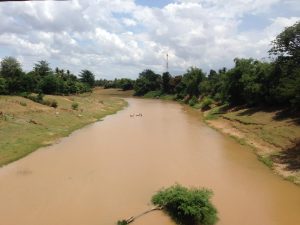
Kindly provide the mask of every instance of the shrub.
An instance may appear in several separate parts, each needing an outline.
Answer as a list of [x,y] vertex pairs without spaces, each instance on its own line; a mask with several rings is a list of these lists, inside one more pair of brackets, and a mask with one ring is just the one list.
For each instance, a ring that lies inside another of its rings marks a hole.
[[23,101],[21,101],[20,104],[22,106],[27,106],[27,103]]
[[39,93],[36,97],[37,102],[40,102],[40,104],[43,100],[44,94],[43,93]]
[[198,101],[196,96],[193,96],[188,102],[188,104],[191,106],[195,106],[193,105],[197,104]]
[[150,91],[146,93],[143,97],[148,98],[156,98],[160,97],[161,93],[162,95],[161,91]]
[[44,101],[40,102],[41,104],[46,105],[50,107],[57,108],[58,104],[56,100],[52,99],[48,99],[46,100],[42,100]]
[[58,104],[56,100],[54,99],[48,99],[44,100],[44,95],[40,93],[41,94],[35,95],[34,95],[26,93],[22,93],[21,95],[22,97],[27,98],[35,102],[45,105],[55,108],[59,107],[58,106]]
[[43,94],[34,95],[30,94],[23,93],[22,96],[31,100],[38,103],[43,104]]
[[205,97],[202,102],[201,105],[201,109],[205,111],[206,110],[212,109],[211,108],[211,104],[214,102],[211,98]]
[[58,104],[56,100],[52,99],[54,100],[50,100],[50,102],[49,106],[55,108],[57,108]]
[[74,102],[74,104],[73,102],[71,106],[73,110],[78,110],[79,104],[76,102]]
[[56,100],[52,99],[48,100],[44,100],[40,103],[54,108],[57,108],[58,104]]
[[191,188],[189,189],[178,184],[159,191],[152,197],[152,204],[163,207],[166,212],[179,224],[200,225],[212,225],[216,223],[218,219],[217,216],[217,211],[210,201],[212,195],[212,191],[202,188],[203,189]]

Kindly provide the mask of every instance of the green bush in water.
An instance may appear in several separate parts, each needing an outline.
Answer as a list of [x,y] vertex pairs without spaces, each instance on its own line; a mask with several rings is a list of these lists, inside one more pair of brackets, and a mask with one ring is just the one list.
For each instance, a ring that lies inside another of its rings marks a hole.
[[184,225],[211,225],[215,224],[218,220],[217,213],[216,209],[210,201],[212,195],[212,191],[202,188],[203,189],[191,188],[189,189],[178,184],[159,191],[152,197],[152,204],[163,207],[166,212],[179,224]]
[[125,220],[119,220],[117,223],[117,225],[127,225],[129,223]]

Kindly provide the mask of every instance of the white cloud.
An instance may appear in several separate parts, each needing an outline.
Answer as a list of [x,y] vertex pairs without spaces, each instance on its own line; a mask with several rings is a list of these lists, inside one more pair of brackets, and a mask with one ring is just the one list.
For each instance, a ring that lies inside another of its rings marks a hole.
[[[108,78],[119,76],[127,76],[136,77],[141,70],[150,68],[162,73],[165,67],[165,54],[169,52],[171,72],[177,73],[182,72],[190,66],[199,66],[207,70],[211,68],[217,69],[224,66],[231,66],[233,57],[254,57],[259,58],[267,56],[270,42],[284,27],[291,25],[300,19],[299,17],[285,17],[275,14],[272,10],[273,6],[282,4],[291,6],[295,4],[295,0],[193,0],[179,0],[169,4],[162,8],[152,8],[138,5],[132,0],[76,0],[63,2],[28,2],[0,3],[0,48],[5,50],[0,53],[1,59],[9,53],[21,60],[26,70],[30,69],[37,60],[47,59],[53,67],[59,66],[77,73],[82,69],[90,69],[100,76]],[[239,31],[238,27],[246,14],[265,16],[271,21],[264,29],[247,31]]]

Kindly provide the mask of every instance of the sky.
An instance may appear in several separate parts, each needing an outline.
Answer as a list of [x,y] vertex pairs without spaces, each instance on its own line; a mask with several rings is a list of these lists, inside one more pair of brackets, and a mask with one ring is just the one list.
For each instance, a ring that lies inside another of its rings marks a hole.
[[25,71],[30,71],[36,62],[42,60],[47,60],[52,68],[58,68],[68,69],[76,75],[83,69],[91,70],[98,78],[110,79],[123,77],[136,78],[140,72],[146,69],[151,69],[158,73],[166,71],[166,54],[169,54],[169,72],[173,75],[183,74],[191,66],[201,67],[204,71],[225,67],[229,68],[233,66],[233,58],[240,57],[268,60],[268,51],[271,47],[270,43],[285,27],[290,26],[300,20],[300,0],[73,0],[68,1],[4,2],[0,2],[0,60],[7,56],[16,57],[21,63]]

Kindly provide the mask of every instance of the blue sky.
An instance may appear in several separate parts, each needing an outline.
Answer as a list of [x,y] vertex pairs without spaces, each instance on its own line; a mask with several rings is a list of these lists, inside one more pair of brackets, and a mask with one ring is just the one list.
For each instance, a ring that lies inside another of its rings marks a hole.
[[165,55],[169,53],[170,65],[170,72],[174,75],[183,73],[191,66],[200,67],[206,71],[223,67],[232,67],[234,57],[250,57],[260,59],[268,57],[267,51],[270,47],[270,43],[286,26],[290,26],[300,20],[300,7],[299,0],[180,0],[173,1],[164,0],[73,0],[61,2],[42,1],[34,2],[12,2],[0,3],[0,59],[6,56],[15,56],[23,66],[24,70],[29,71],[38,60],[47,60],[53,68],[57,67],[68,69],[77,75],[83,69],[88,69],[94,72],[98,78],[137,77],[139,72],[147,68],[152,69],[159,73],[164,72],[165,68]]

